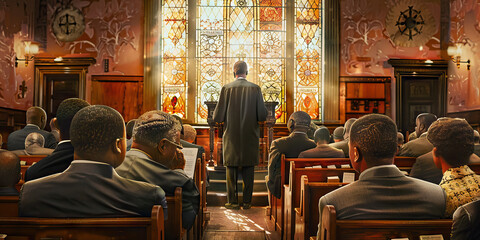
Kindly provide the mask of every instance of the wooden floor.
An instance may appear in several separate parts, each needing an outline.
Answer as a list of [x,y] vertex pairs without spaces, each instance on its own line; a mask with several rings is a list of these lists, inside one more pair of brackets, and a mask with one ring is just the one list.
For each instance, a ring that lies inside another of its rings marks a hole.
[[241,239],[256,240],[275,240],[280,239],[279,233],[275,232],[273,224],[265,214],[265,207],[253,207],[248,210],[230,210],[223,207],[208,207],[208,211],[210,212],[210,220],[205,231],[204,239],[209,240]]

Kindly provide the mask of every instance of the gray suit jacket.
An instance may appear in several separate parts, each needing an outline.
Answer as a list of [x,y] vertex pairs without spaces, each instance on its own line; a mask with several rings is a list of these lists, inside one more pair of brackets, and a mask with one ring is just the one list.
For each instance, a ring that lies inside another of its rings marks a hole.
[[[445,210],[445,194],[440,186],[410,177],[406,177],[395,165],[387,165],[368,169],[361,173],[358,180],[346,186],[342,187],[323,196],[319,202],[319,210],[320,214],[319,227],[320,230],[322,211],[325,205],[334,205],[337,215],[337,219],[433,219],[442,218]],[[317,238],[320,239],[320,232],[317,232]]]
[[451,240],[476,240],[480,239],[480,219],[479,215],[480,211],[480,200],[475,201],[459,207],[453,214],[453,222],[452,229]]
[[335,148],[328,145],[322,145],[315,147],[315,148],[304,151],[299,154],[298,158],[344,158],[344,152],[341,150]]
[[417,157],[427,153],[433,150],[433,145],[428,141],[426,137],[427,133],[423,133],[420,137],[412,141],[410,141],[403,145],[398,154],[400,156]]
[[13,132],[8,136],[7,149],[10,151],[17,150],[21,150],[25,149],[25,140],[26,138],[30,133],[37,132],[41,134],[44,137],[45,141],[44,147],[54,149],[57,145],[57,141],[54,135],[51,133],[40,129],[38,126],[29,124],[22,129]]
[[182,224],[185,229],[190,229],[194,222],[199,209],[200,200],[198,188],[195,184],[193,179],[189,178],[184,172],[171,170],[159,163],[154,161],[147,154],[137,149],[133,148],[127,152],[125,160],[116,170],[120,176],[130,179],[146,182],[160,186],[165,192],[167,196],[173,196],[176,187],[182,187]]
[[344,154],[344,157],[348,158],[349,156],[349,150],[348,143],[349,139],[345,139],[341,141],[329,144],[329,146],[342,150]]
[[284,154],[288,158],[297,158],[300,153],[308,149],[316,147],[316,143],[309,139],[306,133],[293,132],[289,136],[280,138],[273,141],[270,148],[269,157],[268,174],[269,180],[268,178],[267,186],[269,190],[275,197],[280,198],[281,196],[281,155]]
[[214,121],[219,123],[224,122],[223,146],[224,165],[229,167],[242,166],[253,166],[258,165],[259,157],[259,141],[260,133],[259,122],[265,121],[267,116],[267,110],[264,104],[263,96],[259,86],[246,80],[245,78],[236,78],[238,79],[222,87],[219,100],[213,114]]
[[153,205],[159,205],[166,206],[165,192],[157,186],[143,182],[135,181],[120,177],[110,165],[98,163],[91,163],[80,161],[75,161],[71,163],[70,167],[63,172],[27,182],[23,186],[20,194],[19,211],[19,215],[23,217],[77,218],[92,217],[121,217],[150,216]]

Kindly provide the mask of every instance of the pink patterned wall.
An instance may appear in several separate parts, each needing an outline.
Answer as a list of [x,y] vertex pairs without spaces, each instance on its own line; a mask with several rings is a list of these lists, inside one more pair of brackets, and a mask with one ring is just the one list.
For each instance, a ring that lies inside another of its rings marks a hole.
[[422,49],[418,47],[402,47],[396,46],[392,40],[390,40],[385,21],[388,11],[399,1],[393,0],[341,0],[341,37],[340,76],[393,76],[393,69],[386,62],[390,58],[407,59],[440,59],[440,1],[427,0],[422,2],[435,18],[437,30],[433,37],[424,45]]
[[448,97],[448,112],[455,112],[472,110],[476,110],[480,109],[480,65],[478,62],[480,59],[480,51],[479,47],[480,39],[480,6],[478,1],[470,0],[452,0],[450,10],[451,23],[450,40],[451,44],[461,43],[462,47],[462,60],[470,59],[472,61],[470,71],[466,70],[466,64],[461,64],[459,70],[451,61],[449,66]]
[[[79,0],[72,0],[71,4],[83,12],[85,19],[85,33],[75,41],[66,43],[57,41],[50,27],[54,12],[60,6],[56,0],[47,0],[47,48],[43,51],[52,56],[65,56],[71,54],[87,54],[96,58],[96,64],[90,67],[87,77],[87,100],[90,100],[90,76],[112,74],[119,75],[138,75],[143,76],[143,21],[144,17],[143,0],[99,0],[95,1]],[[22,40],[33,40],[33,25],[35,10],[35,0],[0,0],[0,107],[19,109],[26,109],[33,105],[33,92],[34,70],[33,63],[26,67],[21,62],[17,68],[14,67],[15,52],[21,52],[22,46]],[[26,83],[27,91],[23,99],[18,97],[18,87],[24,79]],[[103,59],[109,59],[110,65],[109,72],[104,72]]]

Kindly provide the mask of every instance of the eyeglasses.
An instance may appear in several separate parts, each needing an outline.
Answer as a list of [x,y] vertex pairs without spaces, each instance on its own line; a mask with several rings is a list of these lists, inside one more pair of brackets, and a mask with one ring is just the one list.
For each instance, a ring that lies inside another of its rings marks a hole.
[[183,149],[183,146],[181,144],[177,143],[174,142],[166,138],[163,139],[165,140],[172,144],[176,146],[176,148],[181,149]]

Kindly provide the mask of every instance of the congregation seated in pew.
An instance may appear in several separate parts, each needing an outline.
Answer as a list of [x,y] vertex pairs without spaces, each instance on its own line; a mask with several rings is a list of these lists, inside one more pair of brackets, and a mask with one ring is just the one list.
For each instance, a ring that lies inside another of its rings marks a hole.
[[272,142],[269,153],[268,178],[266,178],[268,190],[277,198],[281,198],[281,189],[282,185],[281,180],[281,157],[283,153],[288,158],[296,158],[302,152],[309,149],[315,148],[316,146],[315,142],[309,139],[306,133],[309,127],[311,120],[310,116],[306,112],[298,111],[292,114],[289,119],[287,125],[290,132],[290,136],[279,138]]
[[25,140],[25,149],[21,150],[15,150],[11,152],[15,154],[18,156],[25,155],[49,155],[55,150],[48,148],[44,148],[45,139],[44,138],[41,134],[36,132],[29,133]]
[[0,154],[0,196],[17,196],[20,194],[14,186],[19,182],[21,175],[20,171],[21,169],[19,157],[11,152],[5,151],[1,151]]
[[77,112],[91,104],[81,99],[75,98],[70,98],[62,101],[58,107],[56,117],[53,119],[54,125],[58,126],[60,138],[60,141],[52,154],[39,161],[27,169],[25,173],[25,181],[28,181],[47,176],[53,174],[62,172],[69,167],[74,158],[74,149],[70,140],[70,130],[71,122]]
[[152,209],[154,205],[161,205],[166,208],[165,192],[159,187],[148,183],[132,180],[121,177],[116,173],[114,168],[120,165],[124,161],[126,150],[126,136],[123,118],[115,109],[106,106],[96,105],[83,108],[77,112],[71,123],[70,134],[72,144],[74,148],[74,160],[64,172],[31,181],[24,184],[20,193],[19,216],[28,217],[73,218],[98,217],[121,217],[150,216]]
[[173,196],[176,187],[182,187],[182,224],[185,229],[190,229],[193,225],[197,214],[199,210],[200,199],[198,189],[193,180],[180,171],[174,171],[178,163],[179,159],[185,161],[182,154],[179,149],[183,147],[179,144],[180,140],[181,124],[173,117],[167,113],[158,110],[146,112],[138,118],[135,124],[132,148],[127,152],[124,163],[115,169],[119,175],[129,179],[147,182],[160,186],[165,191],[168,196]]
[[298,156],[298,158],[343,158],[344,154],[342,150],[337,149],[328,145],[330,138],[330,134],[328,128],[322,127],[315,131],[314,136],[314,140],[317,146],[314,148],[301,152]]
[[330,144],[330,146],[341,150],[344,152],[344,157],[348,158],[349,154],[348,142],[350,135],[350,129],[352,125],[356,120],[356,118],[350,118],[345,122],[344,127],[343,140],[333,143]]
[[432,152],[434,161],[437,167],[442,169],[443,177],[439,185],[442,187],[446,194],[446,202],[445,217],[451,217],[456,209],[462,205],[472,201],[476,196],[480,194],[480,176],[474,173],[468,166],[469,161],[474,149],[474,135],[473,130],[466,120],[455,118],[440,118],[430,126],[427,137],[434,147]]
[[51,133],[44,130],[46,124],[47,118],[46,112],[42,108],[38,107],[30,107],[26,113],[26,121],[27,125],[22,129],[13,132],[9,134],[7,142],[7,147],[8,151],[21,150],[25,149],[25,140],[28,135],[33,132],[37,132],[41,134],[45,139],[45,147],[53,149],[56,147],[57,143],[55,136]]
[[[325,195],[319,200],[319,216],[323,216],[321,210],[327,205],[333,205],[336,210],[338,219],[434,219],[441,218],[445,210],[445,194],[440,186],[420,180],[405,176],[393,163],[395,154],[397,150],[397,127],[391,119],[384,115],[372,114],[359,119],[351,126],[349,142],[350,159],[354,169],[360,173],[359,180]],[[319,218],[319,231],[323,221]],[[317,232],[317,238],[320,239],[321,231]]]

